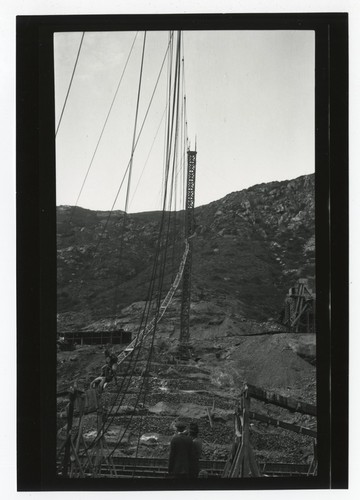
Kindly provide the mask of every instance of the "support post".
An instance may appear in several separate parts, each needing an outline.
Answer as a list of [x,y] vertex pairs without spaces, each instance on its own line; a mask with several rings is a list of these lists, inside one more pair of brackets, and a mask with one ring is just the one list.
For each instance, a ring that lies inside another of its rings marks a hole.
[[64,454],[62,473],[64,477],[68,477],[68,471],[70,459],[71,439],[72,428],[74,411],[74,404],[76,396],[76,389],[72,389],[69,395],[69,406],[68,410],[67,429],[67,435]]
[[250,439],[250,398],[246,391],[242,396],[240,405],[235,414],[235,441],[231,455],[232,455],[231,461],[226,466],[222,477],[259,477],[261,474],[255,458]]
[[98,477],[101,473],[101,464],[104,457],[103,454],[102,438],[103,436],[103,421],[104,423],[103,416],[104,418],[103,412],[103,408],[99,408],[98,411],[98,423],[97,428],[96,451],[96,455],[94,465],[94,469],[93,473],[94,477]]

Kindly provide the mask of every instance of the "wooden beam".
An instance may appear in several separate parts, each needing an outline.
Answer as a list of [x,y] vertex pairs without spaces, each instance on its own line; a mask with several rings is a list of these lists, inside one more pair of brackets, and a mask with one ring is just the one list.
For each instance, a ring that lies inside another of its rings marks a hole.
[[248,396],[261,401],[285,408],[291,411],[309,415],[316,416],[317,412],[316,405],[306,403],[268,391],[256,387],[246,383],[243,392],[248,394]]
[[260,470],[256,461],[255,455],[252,447],[250,443],[249,450],[249,463],[252,476],[253,477],[260,477],[261,475]]
[[241,401],[239,410],[235,416],[235,432],[236,436],[235,447],[237,443],[237,449],[230,468],[226,472],[226,477],[258,477],[261,475],[255,457],[250,440],[250,399],[244,394]]
[[211,415],[208,407],[206,407],[208,417],[211,429],[212,427],[213,429],[213,424]]
[[243,397],[243,424],[242,429],[243,433],[242,437],[242,441],[244,448],[244,455],[240,477],[249,477],[250,469],[249,451],[250,447],[250,424],[249,417],[250,399],[247,397]]
[[242,477],[243,471],[244,449],[244,444],[242,441],[242,443],[238,445],[238,448],[236,453],[229,473],[230,477]]
[[70,398],[68,414],[67,423],[67,436],[63,461],[62,468],[62,472],[64,477],[68,477],[68,469],[70,461],[70,452],[72,444],[72,438],[71,434],[73,421],[74,408],[75,392],[71,393],[70,391]]
[[276,427],[279,427],[290,431],[309,436],[313,438],[317,438],[317,432],[308,428],[285,422],[251,411],[249,413],[250,418],[254,420],[272,425]]
[[303,314],[309,306],[308,302],[305,302],[305,304],[299,313],[292,322],[291,325],[291,327],[295,326],[295,325],[299,320]]

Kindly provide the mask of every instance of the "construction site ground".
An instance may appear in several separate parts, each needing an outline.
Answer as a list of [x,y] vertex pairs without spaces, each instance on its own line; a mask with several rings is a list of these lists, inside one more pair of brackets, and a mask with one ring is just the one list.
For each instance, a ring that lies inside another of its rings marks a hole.
[[[193,343],[192,357],[188,362],[180,361],[175,354],[175,344],[160,342],[155,346],[150,369],[146,371],[147,349],[143,350],[133,370],[132,377],[124,376],[125,367],[119,367],[117,386],[113,380],[102,393],[101,403],[108,413],[105,429],[106,442],[113,456],[167,458],[175,420],[180,417],[187,422],[196,421],[199,427],[199,436],[203,442],[203,460],[227,460],[234,438],[234,410],[245,382],[282,395],[310,403],[316,404],[315,334],[273,333],[223,337],[220,343],[204,338]],[[313,456],[313,439],[305,435],[298,434],[256,421],[251,421],[251,440],[256,458],[260,463],[269,462],[309,464]],[[58,388],[65,390],[76,384],[79,389],[86,390],[99,374],[104,361],[105,346],[85,346],[78,346],[72,351],[59,351],[57,363]],[[273,418],[316,430],[316,418],[252,400],[251,410]],[[66,410],[68,396],[58,397],[58,444],[62,443],[66,435]],[[92,412],[84,416],[83,434],[86,442],[90,443],[94,440],[97,430],[97,412]],[[111,346],[115,353],[119,353],[125,346]],[[75,412],[74,427],[76,432],[77,416]]]

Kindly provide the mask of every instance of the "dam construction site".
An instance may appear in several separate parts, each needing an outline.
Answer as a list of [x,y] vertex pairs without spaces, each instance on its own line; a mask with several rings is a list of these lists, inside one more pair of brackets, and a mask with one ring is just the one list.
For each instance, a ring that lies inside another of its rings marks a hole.
[[[129,211],[131,178],[135,151],[153,99],[152,93],[143,123],[136,112],[130,156],[124,176],[111,209],[104,211],[81,208],[79,199],[91,167],[91,161],[75,205],[58,205],[57,210],[57,477],[74,479],[108,478],[114,480],[169,478],[169,456],[171,443],[179,422],[188,429],[196,424],[201,445],[198,479],[289,477],[303,478],[316,476],[318,471],[317,440],[315,231],[315,174],[304,175],[294,179],[257,184],[201,206],[195,206],[196,173],[208,167],[201,162],[202,153],[195,137],[192,142],[188,139],[182,31],[171,31],[159,76],[166,60],[168,68],[163,175],[159,182],[162,198],[162,210],[133,213]],[[127,178],[125,210],[115,210],[115,203]],[[143,67],[141,63],[137,98],[139,103]],[[83,33],[75,66],[82,56]],[[99,146],[112,105],[93,155]],[[147,33],[143,37],[143,59]]]

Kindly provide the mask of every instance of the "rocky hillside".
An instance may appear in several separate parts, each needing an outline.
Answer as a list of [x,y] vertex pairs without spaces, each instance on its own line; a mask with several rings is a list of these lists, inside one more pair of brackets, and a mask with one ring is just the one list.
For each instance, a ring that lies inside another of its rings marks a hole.
[[[226,316],[231,323],[231,314],[243,318],[261,321],[278,318],[286,292],[298,277],[309,278],[310,286],[314,286],[315,226],[314,203],[314,174],[288,181],[260,184],[239,192],[234,192],[219,200],[195,209],[196,236],[193,241],[192,301],[195,308],[207,309],[206,315],[213,314],[215,323]],[[119,316],[120,311],[133,304],[147,299],[150,280],[161,221],[160,211],[125,215],[121,212],[98,212],[76,207],[60,206],[57,211],[58,283],[58,316],[59,330],[83,328],[99,320]],[[165,221],[170,217],[172,222],[168,241],[167,260],[162,295],[166,292],[177,270],[182,252],[183,214],[166,214]],[[194,311],[192,320],[199,323],[199,311]]]
[[[129,383],[125,363],[119,367],[118,384],[110,383],[103,396],[108,409],[118,403],[105,437],[112,447],[119,434],[128,436],[117,449],[118,456],[167,457],[175,419],[180,415],[185,421],[198,421],[203,445],[203,459],[226,460],[234,439],[233,420],[234,406],[244,382],[310,403],[316,403],[316,335],[289,333],[277,321],[288,289],[299,277],[308,278],[310,286],[314,287],[314,176],[304,176],[294,180],[263,184],[238,192],[195,210],[196,232],[193,242],[192,296],[190,314],[190,336],[193,356],[184,364],[178,357],[180,322],[181,290],[177,291],[161,322],[157,325],[154,344],[150,346],[148,338],[137,352]],[[120,212],[112,214],[69,207],[58,207],[58,330],[105,330],[114,325],[137,333],[148,294],[161,218],[160,212],[125,215]],[[288,462],[310,464],[313,451],[312,438],[253,421],[251,425],[251,439],[258,462]],[[99,374],[104,361],[104,346],[77,345],[74,351],[58,351],[57,380],[59,388],[76,385],[85,391]],[[172,215],[175,229],[169,233],[163,289],[160,295],[164,296],[177,271],[183,250],[181,214]],[[251,410],[289,423],[316,430],[316,419],[253,401]],[[66,436],[66,400],[57,399],[59,436]],[[85,438],[90,440],[96,431],[96,414],[88,414],[85,423]],[[118,355],[125,346],[115,345],[110,348]],[[150,368],[147,363],[152,352]]]

